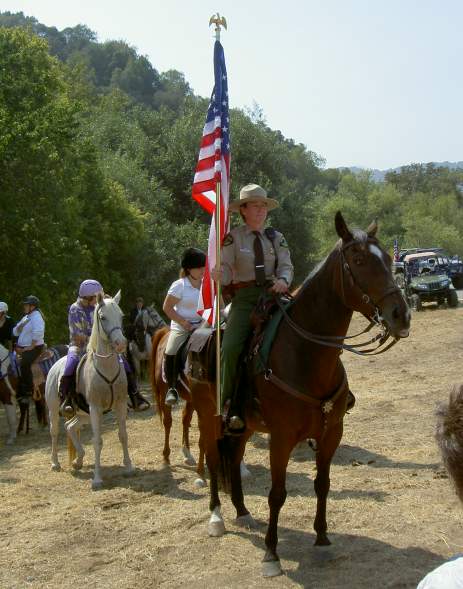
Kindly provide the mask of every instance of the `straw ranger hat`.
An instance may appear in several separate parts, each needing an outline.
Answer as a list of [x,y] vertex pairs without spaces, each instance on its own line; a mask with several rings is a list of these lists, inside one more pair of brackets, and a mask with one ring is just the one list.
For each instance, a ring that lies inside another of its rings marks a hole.
[[255,202],[259,203],[262,202],[266,203],[268,210],[276,209],[280,204],[274,199],[267,197],[267,192],[260,186],[256,184],[248,184],[243,187],[240,192],[240,199],[232,202],[229,206],[229,212],[239,212],[240,206],[250,202]]

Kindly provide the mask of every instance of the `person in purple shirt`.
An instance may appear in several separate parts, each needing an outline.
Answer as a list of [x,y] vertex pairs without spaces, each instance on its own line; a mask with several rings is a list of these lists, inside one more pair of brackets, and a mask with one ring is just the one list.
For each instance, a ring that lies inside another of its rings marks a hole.
[[[77,300],[70,306],[68,314],[68,321],[70,336],[70,343],[64,371],[60,383],[59,391],[61,403],[60,412],[64,417],[69,418],[75,414],[74,401],[76,386],[75,377],[78,363],[85,353],[92,330],[97,295],[103,292],[103,287],[98,281],[91,279],[83,281],[80,286]],[[140,411],[148,409],[150,405],[141,395],[138,390],[136,378],[126,359],[122,355],[122,360],[127,375],[128,387],[128,392],[131,404],[134,410]]]

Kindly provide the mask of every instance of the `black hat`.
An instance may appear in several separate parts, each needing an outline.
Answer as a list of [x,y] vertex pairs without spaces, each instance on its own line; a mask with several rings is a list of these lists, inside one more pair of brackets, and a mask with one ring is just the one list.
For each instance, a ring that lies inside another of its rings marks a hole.
[[183,254],[181,262],[181,267],[185,270],[204,267],[206,263],[206,256],[204,252],[200,249],[191,247],[186,249]]
[[28,295],[23,301],[23,305],[24,304],[34,305],[35,307],[39,307],[40,303],[39,299],[36,297],[32,295]]

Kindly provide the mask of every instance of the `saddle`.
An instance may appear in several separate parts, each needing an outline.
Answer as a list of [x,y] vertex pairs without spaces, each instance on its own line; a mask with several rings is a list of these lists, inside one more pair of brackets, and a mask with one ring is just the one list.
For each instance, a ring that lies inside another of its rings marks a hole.
[[[32,398],[37,401],[41,399],[42,395],[41,394],[40,387],[45,384],[46,378],[51,367],[60,357],[59,352],[54,348],[48,348],[45,344],[44,349],[38,357],[31,363],[31,369],[33,385]],[[21,354],[16,351],[16,356],[11,364],[13,370],[20,376],[20,362]]]

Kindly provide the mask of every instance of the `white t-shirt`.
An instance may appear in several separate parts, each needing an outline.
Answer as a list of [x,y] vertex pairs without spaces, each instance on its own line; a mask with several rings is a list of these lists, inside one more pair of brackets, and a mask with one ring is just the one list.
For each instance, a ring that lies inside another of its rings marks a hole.
[[441,565],[426,575],[418,585],[417,589],[463,589],[463,557],[461,556]]
[[[45,324],[41,313],[36,309],[31,313],[24,316],[17,324],[13,330],[13,335],[18,336],[19,334],[18,342],[18,346],[23,347],[27,347],[31,346],[33,340],[36,341],[36,345],[40,345],[44,343]],[[21,325],[24,326],[20,334],[17,328]]]
[[[198,324],[202,321],[200,317],[197,313],[198,302],[200,293],[200,290],[192,286],[192,285],[188,278],[184,277],[173,282],[169,289],[167,294],[172,296],[179,300],[174,307],[174,310],[184,319],[193,324],[198,323]],[[178,323],[172,320],[170,328],[176,331],[186,331]]]

